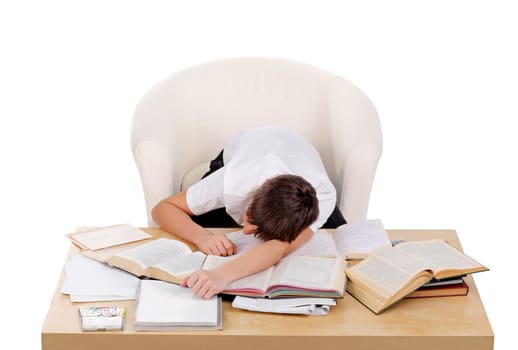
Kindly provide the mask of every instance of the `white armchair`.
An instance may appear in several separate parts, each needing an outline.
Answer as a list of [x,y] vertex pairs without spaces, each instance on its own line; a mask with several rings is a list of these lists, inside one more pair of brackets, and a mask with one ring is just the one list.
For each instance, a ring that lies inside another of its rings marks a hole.
[[134,157],[142,182],[146,203],[148,222],[149,226],[155,226],[150,213],[155,204],[199,179],[208,168],[208,162],[217,155],[230,135],[239,130],[267,124],[290,128],[302,134],[318,149],[331,179],[337,190],[337,203],[348,222],[366,219],[371,189],[378,161],[382,151],[382,135],[378,116],[375,108],[367,96],[355,86],[343,78],[306,64],[280,59],[254,58],[220,60],[200,65],[175,73],[157,84],[138,103],[133,119],[131,142]]

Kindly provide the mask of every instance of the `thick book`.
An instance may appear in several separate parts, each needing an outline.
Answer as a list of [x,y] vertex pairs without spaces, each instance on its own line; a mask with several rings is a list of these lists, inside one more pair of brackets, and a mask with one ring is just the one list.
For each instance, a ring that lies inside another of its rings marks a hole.
[[347,286],[347,291],[376,314],[381,312],[428,282],[433,278],[440,280],[488,270],[489,269],[458,250],[443,240],[437,240],[406,242],[391,247],[378,250],[367,258],[346,270],[348,279]]
[[[344,297],[346,279],[345,274],[346,263],[342,258],[332,257],[289,256],[281,260],[278,264],[260,272],[233,282],[222,292],[227,294],[257,296],[265,297],[300,296]],[[177,240],[165,238],[161,238],[153,241],[108,257],[105,262],[112,266],[122,269],[138,276],[143,276],[174,283],[179,284],[190,274],[199,269],[212,269],[235,258],[237,256],[222,257],[205,254],[199,251],[192,251],[188,245]]]
[[221,297],[215,296],[209,299],[205,299],[198,297],[188,288],[184,288],[174,284],[156,280],[142,280],[135,313],[135,320],[134,327],[136,331],[187,330],[217,330],[222,329],[222,312]]

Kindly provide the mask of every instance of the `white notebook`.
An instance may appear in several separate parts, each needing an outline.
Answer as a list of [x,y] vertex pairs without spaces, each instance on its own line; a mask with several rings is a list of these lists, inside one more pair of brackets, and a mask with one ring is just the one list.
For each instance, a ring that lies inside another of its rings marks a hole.
[[180,287],[179,285],[157,280],[142,280],[138,297],[135,318],[135,330],[193,330],[222,329],[221,297],[215,296],[210,299],[203,299],[195,295],[190,288]]

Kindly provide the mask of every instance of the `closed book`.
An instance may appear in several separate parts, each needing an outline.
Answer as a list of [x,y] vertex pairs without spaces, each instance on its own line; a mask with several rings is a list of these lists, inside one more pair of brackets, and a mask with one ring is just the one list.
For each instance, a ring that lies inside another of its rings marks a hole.
[[429,285],[425,285],[419,288],[413,292],[406,296],[406,298],[418,298],[435,297],[458,296],[464,296],[468,295],[469,287],[467,283],[463,279],[460,282],[448,284],[443,284],[435,285],[433,284]]

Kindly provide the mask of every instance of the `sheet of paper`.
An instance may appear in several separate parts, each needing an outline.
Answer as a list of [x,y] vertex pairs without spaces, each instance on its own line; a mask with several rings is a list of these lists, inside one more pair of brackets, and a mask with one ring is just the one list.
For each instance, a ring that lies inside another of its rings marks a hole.
[[138,278],[128,273],[118,269],[110,267],[104,264],[80,255],[74,255],[65,265],[65,278],[61,288],[61,293],[72,295],[79,299],[83,297],[89,301],[97,301],[104,300],[108,297],[115,297],[131,299],[135,299],[138,288],[139,282]]
[[374,251],[382,247],[387,247],[391,246],[391,243],[380,219],[373,219],[346,224],[338,227],[334,233],[334,237],[339,254],[347,259],[363,258]]
[[121,224],[102,228],[89,230],[84,232],[77,232],[66,236],[85,249],[95,250],[141,240],[151,238],[151,235],[140,229],[128,224]]
[[69,297],[71,302],[84,303],[93,302],[114,301],[129,300],[133,300],[136,298],[134,297],[119,296],[103,295],[72,295],[72,293]]

